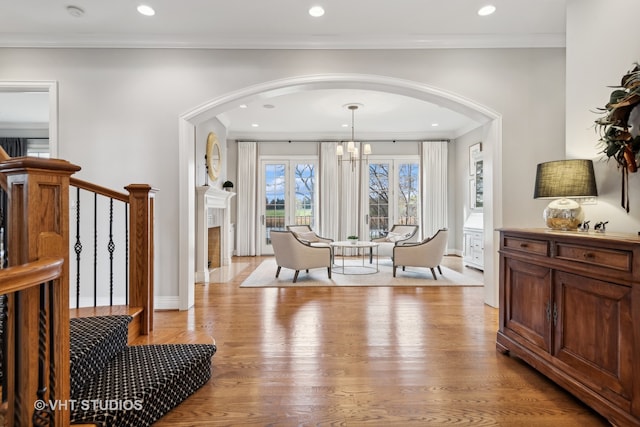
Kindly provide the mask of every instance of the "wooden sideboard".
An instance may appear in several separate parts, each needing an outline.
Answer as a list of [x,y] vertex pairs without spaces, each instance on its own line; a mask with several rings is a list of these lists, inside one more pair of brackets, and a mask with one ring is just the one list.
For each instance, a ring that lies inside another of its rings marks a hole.
[[497,350],[520,358],[570,392],[609,420],[615,426],[640,426],[640,237],[631,234],[559,232],[543,229],[500,229],[500,321],[497,336]]

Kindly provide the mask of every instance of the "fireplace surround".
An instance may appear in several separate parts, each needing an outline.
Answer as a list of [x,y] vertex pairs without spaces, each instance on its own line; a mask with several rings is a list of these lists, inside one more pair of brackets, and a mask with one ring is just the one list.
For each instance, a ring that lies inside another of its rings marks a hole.
[[220,234],[219,266],[230,265],[232,246],[231,237],[232,227],[230,221],[230,200],[236,193],[225,191],[209,186],[198,186],[196,190],[196,264],[195,282],[209,283],[210,276],[209,271],[209,228],[220,227]]

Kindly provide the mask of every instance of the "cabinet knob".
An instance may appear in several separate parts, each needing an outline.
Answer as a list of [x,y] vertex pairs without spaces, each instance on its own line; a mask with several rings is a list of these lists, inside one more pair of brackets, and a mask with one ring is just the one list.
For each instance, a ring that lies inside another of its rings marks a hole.
[[528,246],[528,244],[526,243],[520,243],[520,247],[523,248],[527,248]]
[[586,259],[592,259],[596,256],[592,253],[590,252],[586,252],[583,254],[583,258]]

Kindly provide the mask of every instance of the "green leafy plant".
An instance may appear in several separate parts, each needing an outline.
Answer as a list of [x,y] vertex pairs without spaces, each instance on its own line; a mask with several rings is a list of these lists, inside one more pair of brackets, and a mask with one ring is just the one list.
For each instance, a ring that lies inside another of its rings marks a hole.
[[352,240],[357,240],[359,237],[356,235],[351,235],[347,237],[347,239]]

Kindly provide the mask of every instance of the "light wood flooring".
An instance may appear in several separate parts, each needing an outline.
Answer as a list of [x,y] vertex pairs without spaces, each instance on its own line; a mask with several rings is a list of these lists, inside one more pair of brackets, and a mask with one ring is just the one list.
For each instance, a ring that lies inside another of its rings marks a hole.
[[[495,340],[499,311],[484,304],[482,287],[426,287],[274,288],[252,289],[238,287],[263,258],[259,257],[236,257],[232,266],[219,270],[218,283],[196,285],[196,306],[188,311],[163,311],[155,313],[155,329],[151,335],[137,338],[136,343],[205,343],[215,339],[218,350],[212,361],[212,379],[187,400],[157,422],[156,426],[300,426],[320,425],[353,426],[602,426],[608,423],[560,388],[519,360],[495,352]],[[464,273],[482,277],[480,272],[462,266],[459,257],[448,257],[444,265]]]

